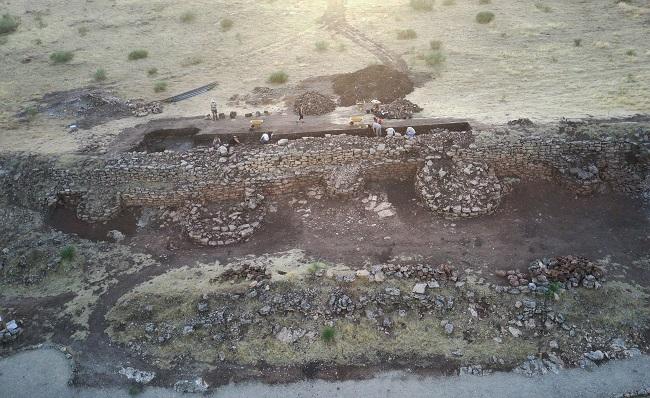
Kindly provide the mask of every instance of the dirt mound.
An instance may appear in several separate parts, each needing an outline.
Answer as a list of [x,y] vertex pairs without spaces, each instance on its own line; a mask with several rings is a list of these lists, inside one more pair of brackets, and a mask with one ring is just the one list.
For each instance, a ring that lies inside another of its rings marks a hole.
[[336,75],[333,79],[333,88],[335,93],[340,96],[340,104],[343,106],[351,106],[360,101],[368,101],[376,99],[384,103],[389,103],[397,99],[402,98],[413,91],[414,86],[407,74],[393,69],[383,65],[373,65],[355,72]]
[[314,91],[309,91],[300,95],[295,99],[294,106],[294,112],[297,114],[300,108],[302,108],[305,115],[321,115],[329,113],[335,110],[336,106],[336,103],[326,96]]
[[404,99],[398,99],[388,104],[384,104],[379,106],[379,111],[374,114],[385,119],[407,119],[412,118],[413,114],[420,112],[424,110],[417,105],[408,100]]

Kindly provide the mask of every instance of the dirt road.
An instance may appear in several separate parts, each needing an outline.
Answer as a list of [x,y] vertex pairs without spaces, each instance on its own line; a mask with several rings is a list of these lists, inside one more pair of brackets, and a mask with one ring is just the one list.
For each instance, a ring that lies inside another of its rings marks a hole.
[[[435,377],[416,377],[403,372],[386,373],[369,380],[340,382],[308,381],[284,385],[268,385],[257,383],[224,386],[208,396],[229,397],[281,397],[285,398],[309,396],[314,397],[450,397],[515,397],[524,398],[556,396],[587,397],[611,397],[621,393],[650,387],[650,356],[641,356],[629,360],[611,362],[589,371],[578,369],[564,370],[559,373],[531,378],[509,373],[497,373],[489,376]],[[50,348],[24,352],[0,361],[0,396],[17,398],[128,397],[130,393],[124,388],[91,389],[69,387],[67,381],[72,373],[70,364],[61,352]],[[187,396],[167,389],[157,388],[147,388],[139,397],[174,397]]]

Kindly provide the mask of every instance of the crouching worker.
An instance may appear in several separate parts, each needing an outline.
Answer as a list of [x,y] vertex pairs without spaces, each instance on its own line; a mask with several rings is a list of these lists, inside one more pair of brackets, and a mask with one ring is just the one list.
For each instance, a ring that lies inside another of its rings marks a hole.
[[416,135],[416,132],[414,128],[409,126],[406,131],[406,135],[408,139],[414,139]]
[[260,143],[262,144],[266,144],[270,143],[270,139],[272,138],[273,134],[272,132],[271,134],[264,132],[266,133],[263,133],[260,139]]
[[395,132],[394,128],[390,127],[386,129],[386,137],[391,137],[389,138],[395,137]]

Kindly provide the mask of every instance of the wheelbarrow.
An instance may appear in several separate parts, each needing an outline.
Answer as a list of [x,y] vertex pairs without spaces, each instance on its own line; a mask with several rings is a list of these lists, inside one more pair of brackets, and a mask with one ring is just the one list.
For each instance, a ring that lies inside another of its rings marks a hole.
[[264,121],[265,120],[259,119],[252,119],[250,122],[250,130],[254,130],[260,128],[262,125]]
[[350,120],[349,122],[350,126],[360,125],[363,124],[363,116],[361,115],[350,116]]

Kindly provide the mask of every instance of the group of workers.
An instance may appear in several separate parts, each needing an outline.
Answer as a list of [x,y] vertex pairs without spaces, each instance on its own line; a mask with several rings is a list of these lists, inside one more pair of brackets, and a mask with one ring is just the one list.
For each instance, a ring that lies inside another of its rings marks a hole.
[[[231,154],[233,146],[240,144],[239,138],[235,135],[224,145],[218,135],[213,141],[212,146],[222,151],[226,150]],[[376,116],[375,116],[371,127],[376,137],[382,137],[383,125],[384,120]],[[211,119],[215,121],[219,119],[217,104],[216,99],[211,99]],[[260,138],[260,144],[266,144],[270,143],[273,136],[273,133],[264,132]],[[415,138],[416,132],[413,127],[409,126],[406,130],[405,135],[409,140]],[[386,129],[385,137],[393,137],[400,136],[392,126]],[[299,111],[299,121],[304,122],[304,115],[303,108],[301,105]]]
[[[383,128],[383,120],[375,117],[372,125],[372,129],[376,137],[381,137]],[[409,126],[406,130],[405,134],[408,139],[412,139],[415,138],[416,132],[413,127]],[[386,129],[386,137],[393,137],[401,135],[396,132],[394,128],[390,127]]]

